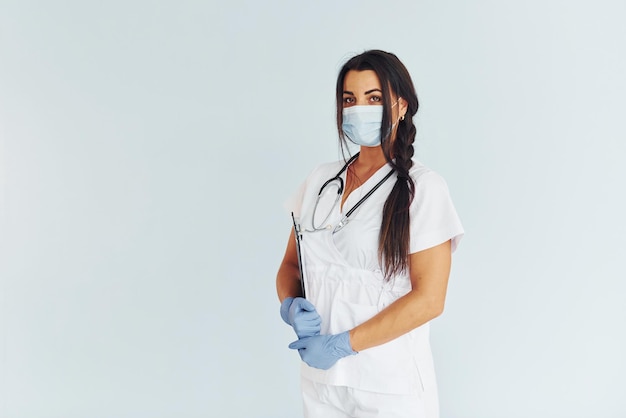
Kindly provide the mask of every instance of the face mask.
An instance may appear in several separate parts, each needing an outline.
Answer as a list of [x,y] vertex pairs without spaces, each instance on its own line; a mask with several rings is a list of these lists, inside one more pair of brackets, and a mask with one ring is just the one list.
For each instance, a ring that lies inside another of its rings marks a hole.
[[[343,109],[343,118],[342,129],[347,138],[352,142],[358,145],[370,147],[374,147],[381,144],[381,133],[383,110],[383,106],[360,105],[362,106],[354,106]],[[395,129],[396,123],[393,123],[391,129]],[[392,106],[398,105],[399,98]]]
[[365,106],[354,106],[343,109],[343,118],[342,129],[346,137],[352,142],[358,145],[372,147],[380,145],[381,141],[381,131],[383,111],[383,106],[363,105]]

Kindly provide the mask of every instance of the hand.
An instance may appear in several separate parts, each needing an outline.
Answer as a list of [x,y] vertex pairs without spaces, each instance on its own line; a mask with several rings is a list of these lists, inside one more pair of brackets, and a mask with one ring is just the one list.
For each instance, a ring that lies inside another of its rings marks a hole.
[[358,354],[352,348],[350,343],[349,332],[347,331],[342,333],[333,335],[317,335],[300,339],[290,344],[289,348],[298,350],[302,360],[310,366],[320,369],[326,370],[333,366],[338,360],[349,355],[353,355]]
[[294,298],[288,297],[282,302],[280,310],[281,316],[285,322],[293,327],[298,338],[310,337],[319,334],[321,329],[321,319],[314,306],[312,303],[305,299],[300,297]]

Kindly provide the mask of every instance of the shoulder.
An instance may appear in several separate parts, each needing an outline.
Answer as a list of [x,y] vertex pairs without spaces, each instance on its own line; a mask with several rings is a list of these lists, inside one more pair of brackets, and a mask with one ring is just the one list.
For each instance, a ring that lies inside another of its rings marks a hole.
[[345,161],[341,160],[336,160],[338,161],[326,162],[318,165],[313,169],[313,173],[326,173],[331,172],[336,175],[338,171],[345,165]]
[[443,177],[435,171],[427,167],[417,160],[413,160],[413,165],[409,171],[409,173],[415,184],[416,189],[431,188],[442,188],[447,189],[447,183]]
[[463,228],[451,198],[447,183],[441,175],[418,162],[414,161],[414,166],[410,169],[410,174],[415,183],[415,194],[410,208],[411,230],[410,253],[414,253],[434,246],[451,239],[453,252],[455,250],[463,234]]
[[345,162],[341,160],[337,160],[339,161],[328,162],[320,164],[316,166],[312,169],[307,177],[307,182],[314,182],[319,179],[324,179],[331,178],[337,175],[337,174],[345,164]]
[[320,164],[313,168],[293,194],[285,201],[284,206],[288,212],[293,212],[298,218],[301,214],[301,210],[303,203],[305,204],[316,196],[322,184],[327,180],[334,177],[343,166],[342,160]]

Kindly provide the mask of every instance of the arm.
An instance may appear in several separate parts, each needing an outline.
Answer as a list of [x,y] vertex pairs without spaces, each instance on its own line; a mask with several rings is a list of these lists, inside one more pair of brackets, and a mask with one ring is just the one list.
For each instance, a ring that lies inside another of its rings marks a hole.
[[369,320],[349,331],[351,348],[358,352],[390,341],[402,335],[440,315],[443,311],[451,263],[451,242],[448,241],[439,245],[410,255],[409,261],[412,290],[404,296],[400,298]]
[[280,313],[284,321],[293,327],[299,339],[319,334],[321,326],[321,319],[313,304],[307,300],[301,297],[300,271],[298,265],[298,259],[294,233],[292,229],[285,254],[277,274],[276,283],[278,296],[281,303]]
[[277,274],[276,283],[278,297],[281,302],[288,297],[297,297],[301,296],[301,291],[297,252],[295,238],[293,229],[292,227],[284,257],[282,261]]

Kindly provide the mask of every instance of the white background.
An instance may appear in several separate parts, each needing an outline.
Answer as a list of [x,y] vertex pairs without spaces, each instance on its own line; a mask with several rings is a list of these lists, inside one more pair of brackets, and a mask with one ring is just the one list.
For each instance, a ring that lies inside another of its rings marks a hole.
[[433,343],[440,388],[442,418],[626,417],[626,356],[625,191],[626,4],[622,1],[286,1],[85,1],[0,0],[1,269],[0,308],[0,414],[1,418],[78,417],[295,417],[301,415],[297,354],[286,349],[295,336],[279,317],[274,281],[291,225],[282,203],[316,164],[338,158],[334,117],[334,84],[338,69],[348,57],[371,47],[395,52],[411,71],[421,103],[416,153],[421,161],[445,176],[467,233],[455,255],[445,314],[433,322]]

